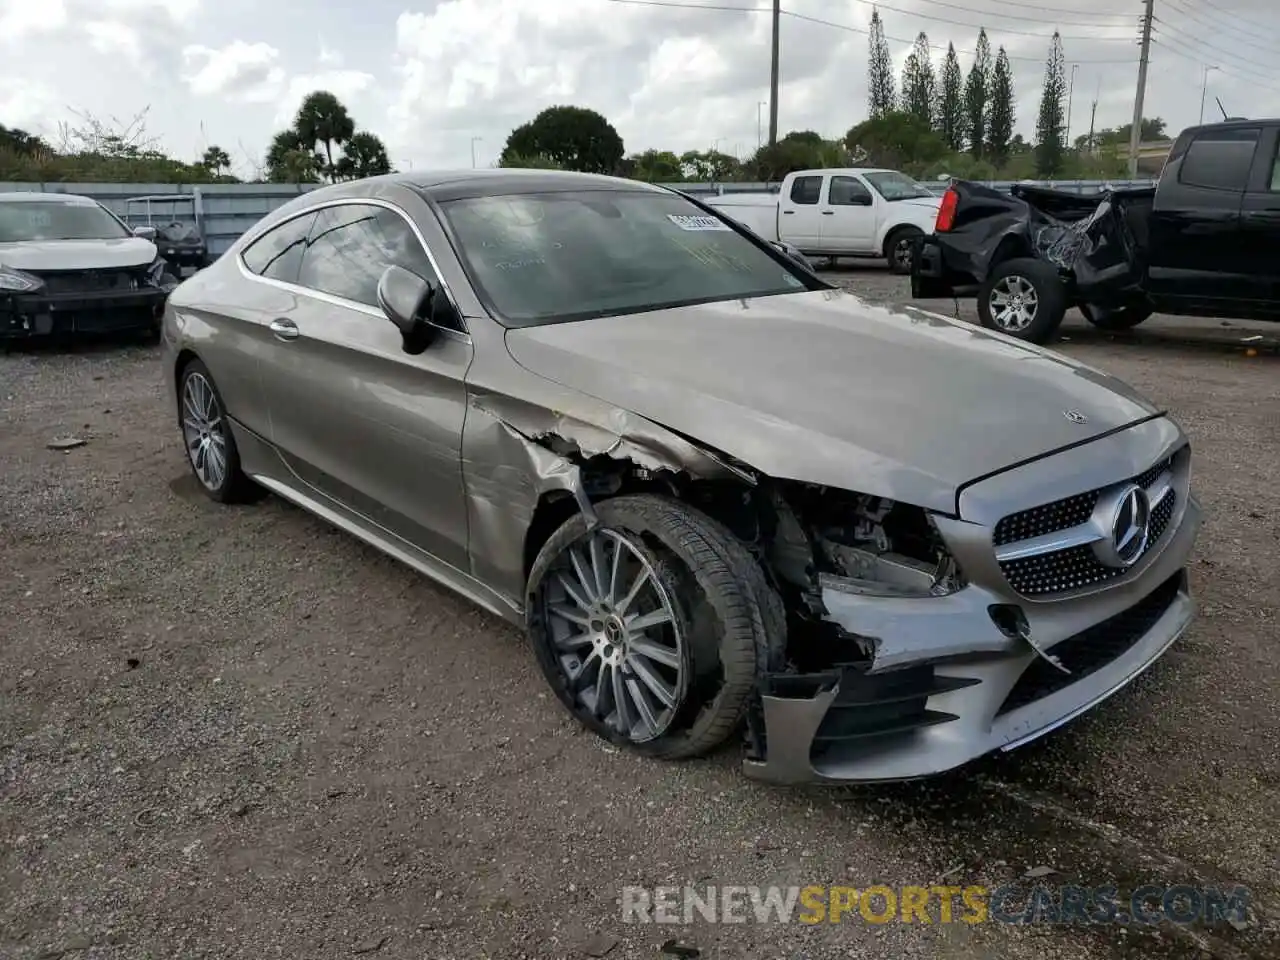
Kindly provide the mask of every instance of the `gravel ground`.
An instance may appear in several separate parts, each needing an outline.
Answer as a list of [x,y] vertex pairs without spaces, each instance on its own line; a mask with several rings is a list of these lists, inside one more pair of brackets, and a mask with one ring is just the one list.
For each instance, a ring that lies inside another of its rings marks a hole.
[[[1194,628],[1142,681],[1074,724],[1022,750],[933,782],[871,789],[789,790],[763,787],[742,778],[732,749],[708,760],[667,766],[618,753],[580,732],[548,696],[519,635],[426,580],[276,499],[234,510],[207,503],[189,480],[152,349],[131,345],[27,350],[0,357],[0,547],[7,572],[0,582],[0,957],[267,958],[653,957],[673,937],[713,958],[896,958],[1275,957],[1280,949],[1280,718],[1277,713],[1280,570],[1277,566],[1280,384],[1272,328],[1155,318],[1134,337],[1113,341],[1072,320],[1060,349],[1126,378],[1166,405],[1190,431],[1197,451],[1195,482],[1208,514],[1192,572],[1204,611]],[[1043,883],[1247,885],[1253,893],[1254,921],[1243,929],[913,924],[650,926],[621,923],[620,888],[633,884],[990,884],[1051,870]],[[875,300],[905,300],[906,282],[875,268],[852,268],[831,275]],[[64,434],[88,441],[64,453],[45,446]],[[1264,336],[1247,357],[1241,337]]]

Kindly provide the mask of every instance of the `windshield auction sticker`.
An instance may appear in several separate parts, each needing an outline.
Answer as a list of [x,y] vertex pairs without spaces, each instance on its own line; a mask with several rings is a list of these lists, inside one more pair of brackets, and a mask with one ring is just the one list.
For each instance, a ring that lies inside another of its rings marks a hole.
[[681,229],[687,231],[716,231],[731,232],[731,228],[716,217],[710,216],[678,215],[668,215],[668,219]]

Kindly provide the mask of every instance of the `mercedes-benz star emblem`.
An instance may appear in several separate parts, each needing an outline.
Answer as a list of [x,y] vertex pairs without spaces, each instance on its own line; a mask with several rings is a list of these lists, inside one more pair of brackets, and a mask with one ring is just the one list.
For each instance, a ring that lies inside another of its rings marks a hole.
[[1088,423],[1088,417],[1079,411],[1074,409],[1068,409],[1063,411],[1063,415],[1071,422],[1075,424],[1082,425]]
[[1144,489],[1136,485],[1129,488],[1120,496],[1113,517],[1111,529],[1111,546],[1116,566],[1127,567],[1135,563],[1145,550],[1148,542],[1151,509],[1148,495]]

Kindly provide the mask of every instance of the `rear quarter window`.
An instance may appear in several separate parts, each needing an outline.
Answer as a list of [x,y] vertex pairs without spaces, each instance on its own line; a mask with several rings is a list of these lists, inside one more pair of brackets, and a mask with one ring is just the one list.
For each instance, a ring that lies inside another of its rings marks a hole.
[[1178,182],[1185,185],[1228,191],[1243,191],[1246,187],[1260,133],[1258,128],[1241,128],[1206,132],[1197,135],[1187,148],[1179,167]]

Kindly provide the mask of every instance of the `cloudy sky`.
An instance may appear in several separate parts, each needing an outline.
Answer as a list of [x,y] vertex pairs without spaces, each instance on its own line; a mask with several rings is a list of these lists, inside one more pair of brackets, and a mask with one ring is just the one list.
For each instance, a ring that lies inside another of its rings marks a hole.
[[[327,88],[347,104],[358,126],[382,136],[397,167],[462,166],[492,164],[510,130],[549,104],[568,103],[595,108],[615,123],[630,153],[652,147],[680,150],[711,147],[742,154],[756,147],[760,113],[767,131],[770,29],[769,0],[666,0],[649,5],[611,0],[0,0],[0,122],[57,138],[59,122],[89,116],[125,123],[146,109],[146,131],[177,157],[196,158],[209,143],[228,150],[240,174],[252,174],[272,133],[287,124],[305,92]],[[1018,130],[1031,135],[1045,57],[1054,28],[1062,33],[1069,73],[1075,63],[1071,133],[1087,133],[1092,100],[1100,127],[1126,122],[1132,114],[1142,0],[1055,0],[1048,6],[1028,0],[890,0],[878,4],[898,70],[917,32],[926,31],[940,61],[948,42],[954,42],[967,69],[979,25],[986,25],[993,47],[1003,44],[1012,59],[1018,94]],[[1156,0],[1156,28],[1145,114],[1165,118],[1174,130],[1198,121],[1205,68],[1211,69],[1205,118],[1217,118],[1216,94],[1233,116],[1280,114],[1280,5],[1273,0]],[[812,129],[835,137],[866,116],[866,32],[873,0],[783,0],[780,130]]]

